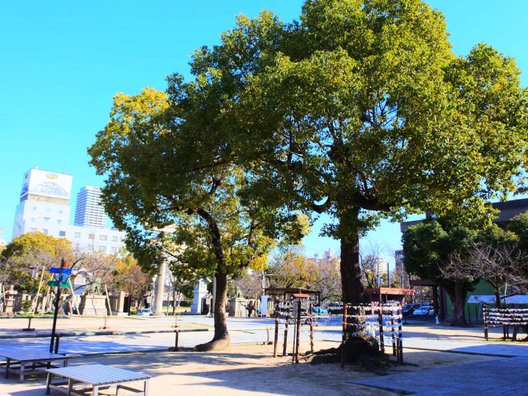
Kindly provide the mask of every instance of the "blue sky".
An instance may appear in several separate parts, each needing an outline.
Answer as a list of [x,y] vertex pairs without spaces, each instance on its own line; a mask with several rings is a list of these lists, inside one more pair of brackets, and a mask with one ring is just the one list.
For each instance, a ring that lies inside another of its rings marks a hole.
[[[24,172],[34,166],[73,175],[73,197],[83,185],[102,185],[102,180],[88,164],[86,148],[94,142],[95,134],[106,124],[114,95],[119,92],[136,95],[145,86],[165,90],[165,76],[177,71],[187,76],[189,56],[196,47],[218,43],[221,32],[234,26],[235,17],[240,14],[255,16],[264,8],[272,10],[288,21],[298,16],[303,2],[299,0],[239,0],[219,1],[206,0],[191,2],[176,1],[94,0],[87,2],[58,1],[46,2],[30,0],[24,2],[4,1],[0,5],[0,168],[4,176],[0,197],[0,227],[5,240],[11,239],[14,216]],[[528,0],[501,2],[494,0],[429,0],[430,4],[445,14],[455,53],[464,55],[478,42],[493,44],[500,51],[515,58],[521,70],[528,71],[528,54],[525,42],[528,37]],[[397,224],[386,223],[368,235],[363,244],[365,251],[373,248],[392,261],[393,251],[399,247],[401,235]],[[329,247],[338,252],[338,242],[317,237],[317,223],[313,234],[305,240],[307,254],[321,253]],[[522,75],[523,87],[528,82],[527,77]]]

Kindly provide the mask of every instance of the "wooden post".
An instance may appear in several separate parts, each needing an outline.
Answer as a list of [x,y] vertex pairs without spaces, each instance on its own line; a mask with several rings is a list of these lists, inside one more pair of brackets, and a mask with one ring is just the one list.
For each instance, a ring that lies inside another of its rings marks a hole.
[[311,302],[309,305],[309,306],[310,334],[310,347],[311,353],[314,353],[314,325],[313,321],[314,319],[313,306]]
[[295,355],[295,363],[299,364],[299,350],[300,338],[301,318],[301,310],[302,312],[301,306],[302,302],[300,298],[299,297],[297,304],[297,318],[296,323],[297,321],[296,327],[297,325],[296,332]]
[[279,319],[278,304],[277,304],[275,308],[275,324],[274,343],[274,347],[273,356],[274,358],[277,357],[278,338],[279,330]]
[[105,291],[106,295],[106,301],[108,305],[108,311],[111,317],[113,314],[110,302],[108,289],[106,284],[104,284]]
[[46,312],[48,305],[48,303],[50,295],[51,288],[49,285],[46,290],[46,295],[42,303],[43,308],[42,306],[44,312]]
[[391,337],[393,353],[393,356],[396,356],[397,353],[396,348],[395,328],[394,315],[394,310],[391,306]]
[[384,340],[383,318],[382,306],[378,306],[378,314],[379,330],[380,350],[380,365],[383,365],[383,359],[385,351]]
[[38,305],[38,301],[41,288],[43,280],[43,277],[45,272],[45,268],[43,266],[42,270],[35,298],[32,304],[32,311],[34,315],[37,311]]
[[290,315],[288,310],[285,315],[285,324],[284,333],[283,348],[283,352],[282,356],[286,356],[287,349],[288,333],[288,323]]
[[174,350],[177,351],[178,351],[179,337],[179,330],[175,330],[175,343]]
[[487,342],[489,340],[488,335],[488,321],[489,315],[488,317],[488,312],[487,308],[483,307],[483,314],[484,332],[484,337]]
[[341,353],[341,367],[344,368],[346,360],[346,350],[345,346],[347,338],[347,323],[348,307],[348,303],[344,303],[343,306],[342,330],[342,334]]
[[72,309],[72,315],[74,315],[74,311],[73,313],[74,308],[76,308],[77,314],[75,315],[79,315],[79,305],[76,298],[75,293],[72,282],[70,282],[70,291],[72,294],[72,304],[73,302]]
[[399,305],[397,313],[398,313],[398,318],[397,322],[398,324],[398,336],[397,341],[398,343],[397,348],[398,352],[397,357],[397,361],[399,364],[403,364],[403,349],[402,340],[403,336],[402,331],[402,312],[401,305]]

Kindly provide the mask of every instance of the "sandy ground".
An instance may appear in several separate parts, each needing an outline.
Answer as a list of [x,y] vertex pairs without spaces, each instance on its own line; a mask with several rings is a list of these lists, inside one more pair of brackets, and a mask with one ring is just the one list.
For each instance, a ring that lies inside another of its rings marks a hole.
[[[71,360],[70,365],[99,363],[147,373],[153,376],[150,382],[150,396],[179,395],[203,396],[212,395],[321,395],[325,396],[350,395],[392,395],[399,394],[378,387],[354,384],[354,380],[388,374],[407,372],[416,373],[416,380],[420,380],[420,371],[432,368],[494,360],[499,357],[409,349],[404,350],[404,365],[387,367],[382,372],[374,373],[349,367],[342,369],[339,364],[312,365],[305,362],[293,365],[289,356],[273,358],[273,345],[233,344],[227,352],[203,353],[185,351],[177,352],[153,352],[95,356],[87,356]],[[169,330],[175,323],[174,318],[111,318],[105,323],[103,318],[60,319],[60,331],[100,331],[103,326],[118,331]],[[423,340],[460,341],[460,345],[485,345],[498,344],[499,330],[493,329],[494,342],[484,342],[481,328],[456,328],[448,326],[436,326],[429,324],[410,324],[404,327],[405,336]],[[41,375],[28,377],[25,383],[19,383],[14,376],[7,379],[0,376],[0,396],[33,396],[45,394],[45,378]],[[28,325],[27,319],[0,320],[0,335],[22,337],[26,335],[20,330]],[[211,324],[204,318],[182,318],[178,328],[210,328]],[[246,329],[268,326],[268,322],[236,320],[229,323],[232,328],[246,325]],[[36,328],[36,333],[47,333],[51,326],[51,319],[34,320],[31,326]],[[336,342],[317,341],[315,351],[339,346]],[[301,342],[301,349],[309,344]],[[213,336],[210,332],[204,336]]]
[[[256,396],[273,395],[395,395],[396,393],[377,388],[353,384],[354,379],[369,377],[405,371],[416,371],[432,367],[489,360],[494,358],[441,352],[408,351],[404,355],[406,364],[402,366],[392,366],[380,373],[362,372],[347,366],[344,370],[337,364],[312,365],[308,363],[291,364],[291,357],[272,358],[273,347],[269,345],[234,345],[225,352],[205,353],[185,352],[140,353],[81,358],[72,360],[70,365],[93,363],[100,363],[151,374],[150,395],[198,395],[202,396],[215,395],[252,395]],[[44,376],[30,376],[27,381],[21,384],[13,377],[8,379],[0,378],[0,395],[23,396],[45,395]],[[317,342],[316,350],[333,347],[335,343]]]

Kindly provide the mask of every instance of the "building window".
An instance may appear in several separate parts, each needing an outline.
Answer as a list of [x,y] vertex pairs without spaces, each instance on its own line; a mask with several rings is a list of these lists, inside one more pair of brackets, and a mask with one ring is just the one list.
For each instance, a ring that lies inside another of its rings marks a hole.
[[117,252],[117,248],[115,247],[111,247],[111,253],[114,254]]
[[75,232],[74,234],[74,238],[80,238],[81,237],[81,233],[79,232]]
[[98,238],[102,241],[107,241],[108,238],[107,235],[100,235],[100,238]]
[[43,217],[44,222],[49,222],[50,218],[51,217]]
[[47,235],[48,235],[49,231],[48,229],[43,229],[42,232]]
[[59,231],[59,236],[62,237],[66,236],[66,232],[64,231]]
[[89,239],[91,240],[95,240],[95,234],[89,234]]
[[35,222],[35,218],[34,217],[30,219],[32,220],[30,221]]
[[36,232],[37,230],[37,228],[31,228],[31,232]]
[[103,245],[100,245],[98,248],[99,251],[106,252],[107,247]]
[[57,220],[57,224],[60,224],[58,225],[62,224],[62,220]]
[[111,238],[112,242],[117,242],[118,241],[118,237],[116,236],[112,236]]

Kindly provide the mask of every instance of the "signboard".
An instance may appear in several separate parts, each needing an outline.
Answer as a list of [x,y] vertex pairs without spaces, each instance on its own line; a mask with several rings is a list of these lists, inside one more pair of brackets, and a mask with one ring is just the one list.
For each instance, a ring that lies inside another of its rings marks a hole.
[[[57,281],[49,281],[47,282],[48,286],[55,287],[59,285],[59,282]],[[71,287],[70,286],[70,282],[68,281],[66,282],[62,281],[64,282],[60,282],[60,287],[67,288]]]
[[72,176],[70,175],[47,171],[34,168],[26,172],[20,196],[21,199],[29,194],[34,195],[65,199],[69,200],[70,198],[72,181]]
[[[60,268],[56,267],[51,267],[50,269],[49,267],[49,272],[53,274],[59,274],[60,272]],[[72,269],[70,268],[63,268],[62,270],[62,274],[70,275],[72,271]]]

